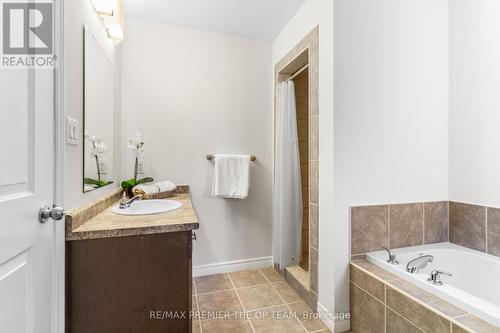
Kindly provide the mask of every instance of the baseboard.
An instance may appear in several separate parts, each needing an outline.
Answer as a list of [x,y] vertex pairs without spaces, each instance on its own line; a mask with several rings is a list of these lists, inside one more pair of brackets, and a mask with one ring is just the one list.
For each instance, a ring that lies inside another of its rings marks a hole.
[[326,309],[322,304],[318,302],[317,305],[317,311],[320,316],[320,318],[323,322],[328,328],[331,332],[334,332],[335,325],[333,320],[329,318],[329,314],[332,313]]
[[351,328],[350,321],[349,319],[343,319],[345,320],[340,320],[335,322],[334,327],[334,332],[339,333],[345,332],[349,332]]
[[321,319],[331,332],[339,333],[346,332],[350,331],[350,320],[348,319],[334,321],[331,317],[332,312],[325,308],[322,304],[318,302],[317,307],[318,314],[319,314]]
[[243,270],[259,268],[264,267],[268,267],[273,265],[273,257],[271,256],[269,257],[252,258],[248,259],[240,260],[224,262],[217,263],[205,265],[199,265],[193,267],[193,277],[205,276],[208,275],[226,273]]

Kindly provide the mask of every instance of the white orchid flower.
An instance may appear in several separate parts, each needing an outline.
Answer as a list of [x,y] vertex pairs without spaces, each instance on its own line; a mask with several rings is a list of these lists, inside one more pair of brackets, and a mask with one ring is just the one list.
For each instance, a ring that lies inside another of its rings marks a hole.
[[94,134],[91,131],[87,130],[85,132],[85,138],[91,143],[90,148],[91,148],[90,155],[95,157],[104,154],[106,151],[106,145],[105,145],[103,140],[98,136]]
[[129,139],[128,143],[128,147],[132,150],[136,157],[138,157],[144,152],[145,136],[144,132],[140,131],[137,131],[133,137]]
[[94,141],[92,148],[92,153],[90,153],[94,156],[98,156],[104,154],[106,151],[107,146],[105,145],[103,141],[99,139],[99,140]]
[[85,138],[91,142],[93,142],[97,139],[99,138],[93,133],[89,130],[85,130]]

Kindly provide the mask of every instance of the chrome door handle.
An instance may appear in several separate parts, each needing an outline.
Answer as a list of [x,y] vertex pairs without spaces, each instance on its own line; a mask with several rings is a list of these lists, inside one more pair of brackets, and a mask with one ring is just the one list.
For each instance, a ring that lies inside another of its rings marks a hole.
[[42,224],[47,222],[49,218],[51,218],[56,221],[60,220],[65,216],[65,212],[63,208],[59,207],[56,207],[50,208],[50,206],[45,205],[47,206],[42,206],[39,211],[39,220]]

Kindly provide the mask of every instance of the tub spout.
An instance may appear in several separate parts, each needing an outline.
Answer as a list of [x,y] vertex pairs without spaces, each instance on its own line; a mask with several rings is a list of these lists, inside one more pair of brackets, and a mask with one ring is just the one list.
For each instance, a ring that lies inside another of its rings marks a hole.
[[425,268],[429,262],[433,262],[434,258],[432,255],[422,255],[408,262],[406,269],[406,271],[412,274],[418,273],[419,270]]

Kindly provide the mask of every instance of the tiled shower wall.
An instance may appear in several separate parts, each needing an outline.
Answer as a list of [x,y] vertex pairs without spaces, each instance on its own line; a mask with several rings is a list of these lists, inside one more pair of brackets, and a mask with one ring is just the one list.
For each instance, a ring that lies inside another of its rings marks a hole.
[[383,247],[395,248],[449,241],[456,244],[498,256],[500,256],[500,209],[463,203],[444,201],[440,202],[433,202],[370,206],[351,207],[351,255],[357,255],[379,250]]
[[308,271],[309,267],[309,81],[309,72],[307,69],[295,77],[294,82],[295,86],[297,126],[299,145],[300,165],[302,189],[302,198],[303,212],[301,234],[301,252],[300,265],[304,270]]

